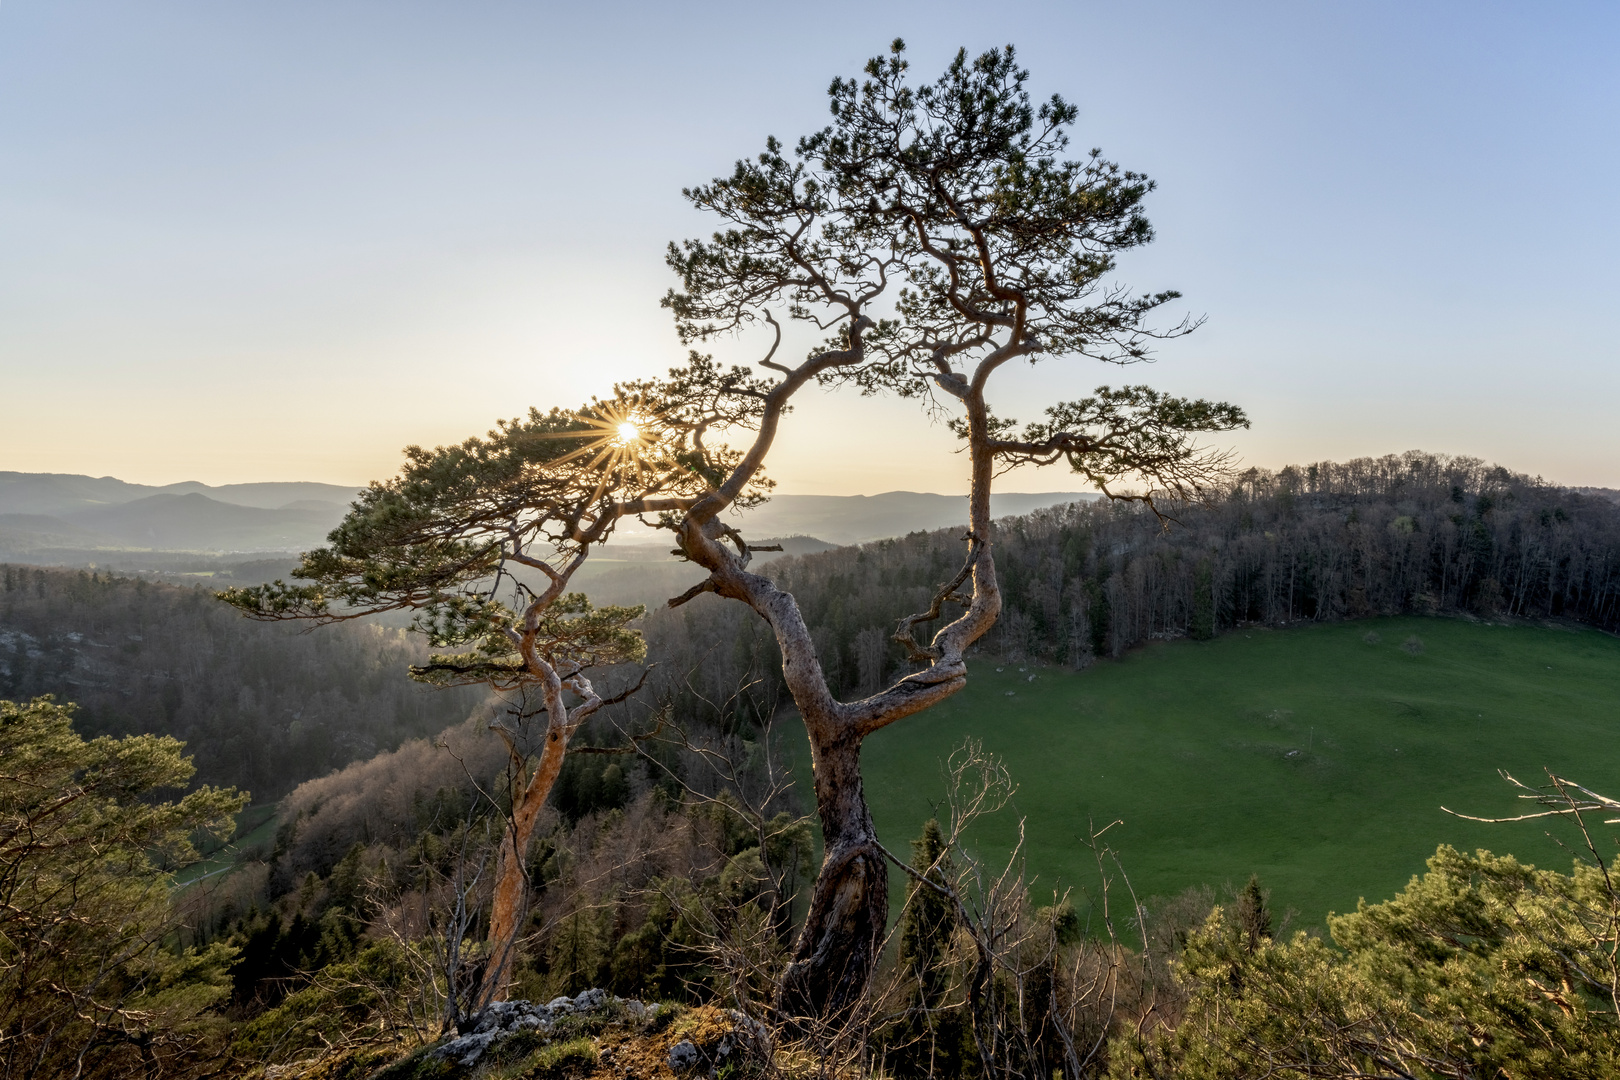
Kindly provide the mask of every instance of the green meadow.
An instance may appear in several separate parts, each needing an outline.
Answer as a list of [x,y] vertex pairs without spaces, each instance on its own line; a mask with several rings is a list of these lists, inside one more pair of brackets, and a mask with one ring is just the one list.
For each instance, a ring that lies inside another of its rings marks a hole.
[[236,815],[236,831],[226,844],[206,846],[201,853],[203,857],[179,870],[172,877],[175,887],[183,887],[232,869],[248,858],[262,858],[268,855],[274,843],[278,821],[276,804],[268,803],[246,807]]
[[[1587,629],[1428,618],[1389,618],[1276,630],[1235,631],[1208,642],[1185,640],[1157,644],[1083,671],[978,660],[967,689],[941,706],[880,731],[867,741],[863,759],[866,790],[881,837],[902,856],[944,792],[943,762],[969,736],[1003,758],[1018,786],[1013,805],[985,823],[973,837],[979,853],[992,860],[1011,848],[1019,816],[1026,820],[1025,854],[1037,901],[1052,890],[1095,888],[1098,871],[1084,843],[1089,825],[1120,821],[1107,834],[1140,898],[1172,895],[1194,885],[1240,885],[1255,872],[1271,890],[1274,911],[1297,910],[1296,926],[1320,926],[1324,915],[1398,892],[1440,843],[1514,853],[1526,861],[1567,870],[1572,855],[1556,848],[1545,822],[1491,825],[1458,820],[1440,808],[1499,817],[1523,811],[1497,769],[1536,783],[1548,768],[1610,794],[1620,787],[1620,639]],[[1620,827],[1610,825],[1601,841],[1612,849]],[[1567,842],[1569,829],[1550,828]]]

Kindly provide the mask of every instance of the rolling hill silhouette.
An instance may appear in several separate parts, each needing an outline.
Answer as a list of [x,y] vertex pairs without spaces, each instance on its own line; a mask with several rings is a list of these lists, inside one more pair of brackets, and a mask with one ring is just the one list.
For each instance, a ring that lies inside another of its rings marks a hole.
[[[258,483],[209,486],[194,481],[158,486],[127,483],[116,478],[65,474],[0,472],[0,556],[24,561],[79,562],[94,558],[95,551],[230,553],[299,552],[322,544],[360,489],[308,482]],[[831,545],[852,544],[966,523],[967,504],[963,496],[896,491],[869,496],[778,495],[740,520],[746,535],[758,541],[770,537],[811,537]],[[1011,493],[992,496],[992,512],[997,516],[1023,514],[1042,507],[1098,497],[1093,494],[1070,492],[1033,494]],[[667,558],[667,539],[629,523],[614,546],[634,561]],[[651,556],[630,549],[647,546]]]

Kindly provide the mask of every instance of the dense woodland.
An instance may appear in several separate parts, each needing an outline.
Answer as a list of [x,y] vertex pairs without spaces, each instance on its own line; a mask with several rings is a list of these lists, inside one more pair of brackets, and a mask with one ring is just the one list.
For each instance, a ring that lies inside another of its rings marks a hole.
[[427,651],[402,630],[349,624],[315,634],[245,621],[202,588],[166,585],[99,572],[0,565],[0,699],[22,701],[46,694],[78,704],[76,727],[86,735],[160,733],[180,738],[195,761],[199,782],[241,787],[260,802],[276,800],[298,784],[416,737],[431,735],[466,717],[483,695],[469,690],[433,691],[410,682],[405,669]]
[[[981,646],[987,652],[1081,667],[1148,641],[1183,636],[1208,637],[1243,624],[1273,625],[1407,613],[1575,619],[1609,630],[1620,629],[1620,506],[1600,492],[1579,493],[1472,459],[1415,453],[1247,473],[1204,506],[1161,506],[1164,522],[1142,503],[1075,503],[1000,522],[995,553],[1004,596],[1003,616]],[[901,666],[903,653],[889,638],[898,617],[927,608],[933,590],[961,565],[961,530],[942,530],[776,561],[765,571],[796,595],[820,647],[820,662],[843,697],[870,692]],[[756,618],[701,601],[647,617],[650,652],[666,661],[668,679],[695,704],[697,695],[722,701],[744,676],[758,678],[752,710],[774,708],[781,698],[775,646]]]
[[[134,892],[116,885],[127,920],[69,922],[83,940],[111,941],[117,969],[0,967],[4,1075],[57,1075],[63,1050],[29,1040],[43,1008],[92,1075],[193,1075],[307,1061],[308,1075],[361,1076],[439,1035],[446,1001],[475,974],[456,960],[456,943],[480,938],[492,855],[508,805],[505,749],[486,729],[497,712],[533,738],[524,710],[471,694],[420,691],[403,671],[420,653],[400,632],[343,623],[308,635],[244,621],[203,591],[80,572],[6,566],[0,596],[0,699],[50,693],[82,703],[73,727],[84,735],[159,732],[183,738],[203,780],[284,795],[273,834],[237,843],[242,866],[159,899],[168,881],[161,857]],[[1611,960],[1620,896],[1594,867],[1566,874],[1440,850],[1427,877],[1396,898],[1331,922],[1331,939],[1277,928],[1260,882],[1225,897],[1204,889],[1135,906],[1115,895],[1115,922],[1098,918],[1119,865],[1099,846],[1101,873],[1064,903],[1031,895],[1017,874],[953,846],[950,836],[1012,781],[965,747],[951,796],[913,844],[911,882],[857,1041],[823,1047],[856,1074],[985,1076],[1241,1077],[1268,1063],[1283,1075],[1356,1076],[1370,1061],[1407,1076],[1608,1075],[1620,1072],[1620,971]],[[1208,506],[1171,508],[1168,526],[1138,504],[1077,504],[1000,522],[997,557],[1009,602],[986,651],[1083,666],[1153,638],[1214,635],[1235,626],[1403,612],[1578,620],[1620,626],[1620,505],[1463,459],[1411,455],[1247,474]],[[813,867],[813,821],[790,784],[775,645],[745,608],[704,597],[645,617],[654,677],[638,697],[595,717],[578,743],[620,753],[571,753],[545,811],[528,868],[535,890],[514,995],[540,1001],[598,986],[629,998],[729,1005],[768,1021],[770,977],[786,956]],[[958,565],[960,538],[945,530],[776,561],[767,570],[799,596],[836,686],[857,695],[900,667],[887,629]],[[125,1006],[166,1001],[131,1041],[129,1020],[86,1026],[79,997],[50,998],[26,981],[47,975],[114,987]],[[62,713],[10,712],[0,758],[66,745]],[[35,923],[24,900],[8,933],[34,955],[66,957],[55,922]],[[0,814],[11,837],[38,815],[39,792],[0,780]],[[47,848],[0,847],[0,869],[12,874]],[[781,1060],[748,1068],[811,1076],[821,1067]],[[114,744],[90,743],[73,754],[127,761]],[[73,872],[108,890],[93,858]],[[963,903],[955,907],[922,878],[945,884]]]
[[[1165,509],[1175,520],[1163,523],[1139,503],[1077,503],[1002,521],[995,551],[1006,603],[1002,618],[983,648],[1001,655],[1081,666],[1157,638],[1213,635],[1231,627],[1414,612],[1568,618],[1620,629],[1620,506],[1600,492],[1575,492],[1470,459],[1411,454],[1266,471],[1252,470],[1208,506]],[[427,690],[410,682],[403,671],[426,651],[403,631],[351,623],[311,633],[243,621],[205,591],[92,572],[7,566],[0,568],[0,697],[21,701],[47,692],[79,703],[78,723],[87,733],[163,732],[186,740],[202,781],[241,786],[260,800],[277,798],[299,783],[456,723],[479,703],[476,692]],[[774,561],[764,570],[796,594],[821,648],[820,661],[843,697],[873,690],[903,662],[889,636],[899,615],[926,608],[933,589],[955,571],[963,550],[957,530],[942,530]],[[776,646],[762,624],[739,606],[703,596],[677,609],[654,608],[644,620],[656,685],[616,717],[622,724],[660,700],[679,699],[688,713],[764,719],[783,703]]]

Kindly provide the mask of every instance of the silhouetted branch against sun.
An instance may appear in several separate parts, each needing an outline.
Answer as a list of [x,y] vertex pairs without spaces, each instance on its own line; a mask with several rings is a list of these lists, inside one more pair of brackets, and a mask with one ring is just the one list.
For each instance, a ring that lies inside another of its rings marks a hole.
[[653,453],[659,446],[658,416],[641,398],[634,398],[596,403],[594,407],[575,414],[575,418],[585,426],[585,431],[551,432],[537,433],[535,438],[575,440],[581,442],[577,448],[553,460],[552,466],[561,466],[588,456],[590,460],[582,467],[586,471],[601,471],[602,481],[594,498],[600,498],[613,478],[629,475],[639,487],[648,474]]

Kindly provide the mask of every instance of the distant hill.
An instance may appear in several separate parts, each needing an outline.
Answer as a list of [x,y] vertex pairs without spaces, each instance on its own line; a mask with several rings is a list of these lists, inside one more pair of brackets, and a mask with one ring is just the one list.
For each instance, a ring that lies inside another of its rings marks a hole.
[[[123,563],[125,569],[138,569],[156,553],[241,554],[296,553],[320,545],[361,489],[318,483],[294,482],[209,486],[194,481],[160,486],[133,484],[115,478],[66,474],[0,472],[0,557],[43,564]],[[745,535],[761,543],[765,537],[788,537],[789,555],[966,524],[966,497],[897,491],[868,496],[780,495],[740,518]],[[1091,493],[1009,493],[991,497],[995,516],[1021,515],[1039,508],[1098,498]],[[661,562],[668,560],[668,538],[634,531],[613,546],[609,561]],[[133,565],[112,555],[141,553]]]
[[297,501],[311,500],[344,508],[359,494],[360,488],[309,482],[276,482],[223,485],[215,487],[192,481],[160,486],[133,484],[111,477],[94,477],[72,474],[0,472],[0,514],[27,514],[60,515],[77,510],[129,503],[152,496],[198,494],[223,503],[265,509],[279,509]]
[[346,512],[348,507],[364,488],[309,482],[267,482],[225,485],[214,487],[192,483],[172,485],[157,492],[182,494],[199,493],[216,500],[237,505],[270,509],[282,509],[301,504],[319,504],[322,508],[335,506],[340,512]]
[[106,562],[108,552],[296,552],[320,545],[361,489],[309,482],[263,483],[210,486],[193,481],[157,487],[130,483],[111,477],[0,472],[0,555],[24,561],[55,563]]
[[42,548],[85,547],[101,546],[106,538],[94,531],[49,515],[33,513],[0,513],[0,550],[32,550]]
[[225,503],[195,492],[186,494],[159,494],[120,504],[91,507],[61,514],[61,518],[107,537],[111,546],[165,550],[231,551],[293,551],[319,546],[346,510],[341,504],[327,503],[300,501],[290,508],[270,509]]

